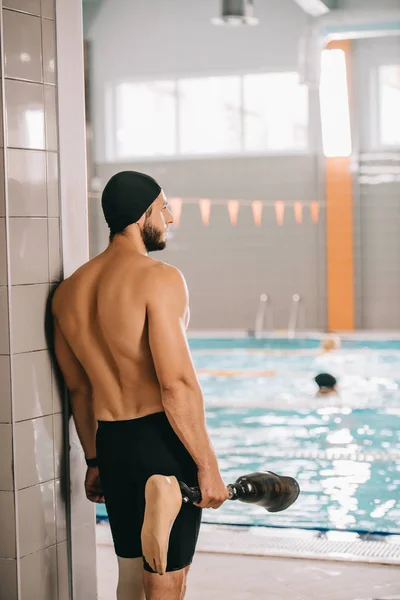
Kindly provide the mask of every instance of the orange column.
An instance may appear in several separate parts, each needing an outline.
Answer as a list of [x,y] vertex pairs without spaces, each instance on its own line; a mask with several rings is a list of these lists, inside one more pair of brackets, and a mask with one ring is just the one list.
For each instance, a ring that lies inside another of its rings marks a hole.
[[[354,330],[355,320],[354,278],[353,221],[353,185],[351,171],[351,157],[325,157],[326,177],[326,234],[327,256],[327,303],[328,325],[329,331],[345,330],[349,331]],[[346,53],[347,77],[349,85],[349,65],[350,41],[331,42],[326,48],[330,49],[341,49]]]

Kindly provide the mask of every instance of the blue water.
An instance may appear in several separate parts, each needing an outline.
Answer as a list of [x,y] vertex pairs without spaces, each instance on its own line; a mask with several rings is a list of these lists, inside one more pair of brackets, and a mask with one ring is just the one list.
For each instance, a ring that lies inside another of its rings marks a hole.
[[[392,533],[400,533],[400,510],[398,502],[400,487],[400,359],[400,341],[346,342],[339,351],[327,354],[319,353],[319,340],[237,340],[198,339],[189,341],[205,399],[207,423],[226,484],[232,482],[240,475],[257,470],[268,470],[296,477],[301,487],[301,495],[294,505],[282,513],[271,514],[258,507],[228,501],[218,511],[206,510],[203,514],[203,522],[286,527],[297,527]],[[329,371],[339,379],[340,396],[316,398],[313,377],[320,371]],[[104,507],[98,507],[98,517],[104,514]]]

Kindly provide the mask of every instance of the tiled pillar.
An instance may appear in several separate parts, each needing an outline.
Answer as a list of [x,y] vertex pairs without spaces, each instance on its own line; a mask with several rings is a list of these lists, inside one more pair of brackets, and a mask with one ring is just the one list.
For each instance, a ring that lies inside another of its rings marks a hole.
[[[57,118],[56,24],[53,0],[2,0],[1,12],[0,209],[0,600],[83,600],[95,598],[95,583],[89,573],[91,591],[84,595],[72,594],[74,584],[70,565],[73,552],[71,510],[74,500],[66,497],[63,482],[68,480],[65,432],[69,432],[64,417],[63,391],[57,385],[51,350],[52,340],[48,307],[52,288],[60,281],[62,273],[60,223],[59,165],[61,161]],[[83,472],[80,463],[74,476],[82,482],[76,497],[82,498]],[[80,550],[87,553],[95,551],[83,542]],[[88,530],[87,506],[81,510]],[[76,0],[68,0],[67,4],[76,6]],[[87,211],[83,194],[83,213]],[[76,578],[82,577],[77,566]]]

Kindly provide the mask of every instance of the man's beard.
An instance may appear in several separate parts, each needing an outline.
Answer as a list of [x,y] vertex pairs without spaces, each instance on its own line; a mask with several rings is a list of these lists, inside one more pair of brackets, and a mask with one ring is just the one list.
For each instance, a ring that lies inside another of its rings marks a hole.
[[163,250],[166,246],[166,242],[161,239],[162,233],[149,223],[145,222],[143,229],[141,233],[143,242],[148,252],[151,252]]

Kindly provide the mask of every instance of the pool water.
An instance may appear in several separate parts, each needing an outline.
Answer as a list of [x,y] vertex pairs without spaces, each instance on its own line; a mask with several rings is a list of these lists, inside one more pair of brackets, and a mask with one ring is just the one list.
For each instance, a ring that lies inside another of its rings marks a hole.
[[[400,508],[398,502],[400,484],[400,341],[344,343],[341,350],[326,354],[319,353],[319,340],[220,340],[201,339],[189,341],[205,399],[207,423],[226,484],[235,481],[238,476],[258,470],[268,470],[295,477],[301,486],[301,495],[295,504],[284,512],[271,514],[256,506],[227,501],[218,511],[206,510],[203,514],[203,522],[283,527],[317,528],[382,533],[400,533]],[[326,370],[339,378],[340,396],[315,397],[316,387],[312,377]],[[98,507],[98,517],[105,513],[103,507]]]

